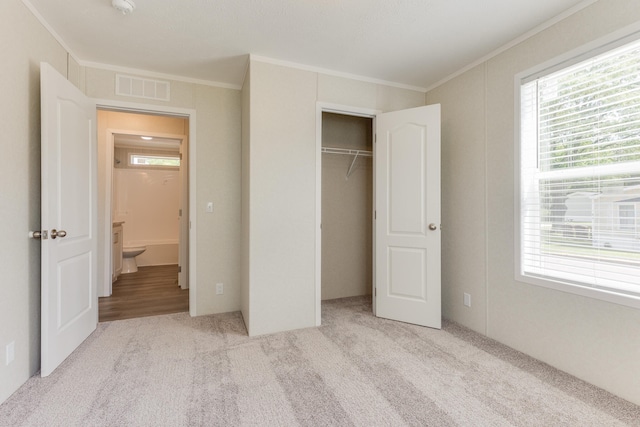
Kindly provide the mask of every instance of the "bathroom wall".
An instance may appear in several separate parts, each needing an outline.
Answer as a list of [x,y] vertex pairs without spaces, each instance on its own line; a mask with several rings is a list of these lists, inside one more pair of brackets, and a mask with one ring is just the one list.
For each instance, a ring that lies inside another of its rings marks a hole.
[[113,221],[124,221],[123,228],[123,247],[140,246],[146,246],[147,250],[136,258],[138,266],[178,264],[179,224],[179,170],[116,168],[114,172],[113,203]]
[[[99,157],[98,185],[100,194],[105,194],[107,186],[106,177],[108,172],[103,168],[115,166],[113,180],[114,202],[111,209],[113,221],[125,221],[124,228],[124,246],[136,244],[129,244],[128,231],[134,231],[133,218],[125,219],[115,214],[116,210],[115,190],[116,186],[116,172],[130,169],[118,167],[127,165],[127,153],[132,149],[124,147],[114,147],[114,155],[107,154],[107,140],[112,132],[120,133],[129,132],[140,134],[188,135],[188,120],[183,118],[121,112],[98,110],[97,117]],[[178,264],[178,237],[177,233],[170,241],[154,242],[152,238],[134,238],[133,241],[150,241],[145,252],[136,258],[138,266]],[[98,207],[99,215],[99,236],[104,236],[104,227],[111,227],[111,223],[108,218],[103,218],[105,210],[105,198],[99,197]],[[173,207],[168,214],[172,215],[177,218],[177,207]],[[102,266],[99,261],[99,277],[103,277],[101,271]],[[115,164],[115,158],[121,159],[120,165]],[[136,148],[136,152],[149,151]],[[161,152],[154,147],[153,151]],[[99,245],[104,246],[101,239]],[[107,264],[106,259],[102,264]],[[124,208],[119,212],[125,212]],[[163,223],[169,220],[164,219]],[[110,256],[110,252],[105,255]]]

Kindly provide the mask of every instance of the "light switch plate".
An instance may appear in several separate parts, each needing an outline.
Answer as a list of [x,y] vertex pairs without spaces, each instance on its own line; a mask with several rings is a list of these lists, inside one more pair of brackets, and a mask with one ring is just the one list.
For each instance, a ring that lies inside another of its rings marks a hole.
[[471,295],[468,293],[464,293],[463,296],[463,301],[465,306],[467,307],[471,307]]
[[6,347],[6,365],[9,365],[14,360],[15,356],[15,341],[10,342]]

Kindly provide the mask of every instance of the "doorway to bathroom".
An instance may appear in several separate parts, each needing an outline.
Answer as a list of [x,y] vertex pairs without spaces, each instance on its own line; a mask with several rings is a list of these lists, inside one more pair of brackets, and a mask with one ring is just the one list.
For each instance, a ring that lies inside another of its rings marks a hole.
[[127,111],[101,110],[97,111],[98,145],[104,148],[103,173],[98,173],[104,181],[105,195],[104,222],[105,260],[105,264],[112,266],[104,270],[104,284],[99,301],[99,321],[105,321],[189,311],[188,266],[188,219],[189,193],[188,166],[189,118]]

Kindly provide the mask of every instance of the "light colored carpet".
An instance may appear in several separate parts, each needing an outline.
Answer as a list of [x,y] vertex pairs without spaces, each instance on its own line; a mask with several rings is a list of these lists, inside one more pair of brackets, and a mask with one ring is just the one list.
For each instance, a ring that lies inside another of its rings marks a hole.
[[599,426],[640,425],[640,408],[460,326],[445,322],[442,332],[372,317],[369,298],[360,297],[324,302],[322,327],[248,338],[239,313],[191,318],[185,313],[101,323],[96,332],[48,378],[33,377],[0,407],[0,426],[272,426],[404,426]]

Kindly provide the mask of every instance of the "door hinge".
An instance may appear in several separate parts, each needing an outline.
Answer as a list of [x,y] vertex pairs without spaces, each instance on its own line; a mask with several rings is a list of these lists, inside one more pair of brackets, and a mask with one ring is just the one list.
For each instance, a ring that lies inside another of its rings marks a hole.
[[378,219],[377,218],[377,210],[374,210],[374,220]]
[[182,153],[179,153],[179,159],[182,160]]
[[374,143],[377,143],[377,134],[374,134]]
[[182,209],[179,209],[179,216],[182,217]]
[[378,296],[377,295],[377,288],[374,288],[374,297]]
[[181,273],[182,269],[181,270],[181,266],[178,266],[178,273]]

